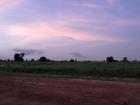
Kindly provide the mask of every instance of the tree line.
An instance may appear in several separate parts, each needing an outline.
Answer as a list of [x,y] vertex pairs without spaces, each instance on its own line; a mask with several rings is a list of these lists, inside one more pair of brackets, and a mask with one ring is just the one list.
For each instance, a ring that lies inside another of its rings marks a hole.
[[[115,58],[111,56],[106,58],[106,62],[120,62],[120,61],[113,59]],[[124,57],[121,62],[129,62],[128,58],[126,57]]]
[[[23,53],[15,53],[14,56],[14,61],[19,62],[27,61],[25,60],[24,59],[25,54]],[[107,56],[105,62],[130,62],[127,57],[124,57],[121,61],[117,60],[115,60],[113,56],[109,56],[108,58]],[[42,56],[37,60],[33,59],[29,60],[33,62],[35,61],[44,62],[50,62],[55,61],[47,58],[48,57]],[[74,59],[70,59],[69,62],[78,62],[78,60]],[[5,61],[12,61],[8,59],[8,60]],[[136,60],[133,62],[138,62]],[[0,61],[4,61],[5,60],[0,60]],[[66,59],[66,61],[67,61],[67,60]]]
[[[23,62],[24,60],[24,58],[25,54],[23,53],[19,54],[21,53],[16,53],[14,56],[14,61]],[[41,56],[43,57],[39,57],[41,58],[37,61],[46,62],[51,62],[53,60],[47,59],[48,58]],[[35,61],[33,58],[31,61]]]

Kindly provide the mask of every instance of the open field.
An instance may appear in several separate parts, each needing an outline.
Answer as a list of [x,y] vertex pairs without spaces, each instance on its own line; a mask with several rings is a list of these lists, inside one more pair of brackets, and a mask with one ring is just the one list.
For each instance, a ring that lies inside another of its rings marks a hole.
[[140,77],[140,63],[128,63],[130,62],[124,63],[118,63],[120,62],[114,63],[96,62],[44,62],[46,63],[38,62],[1,62],[0,65],[0,73],[6,73],[29,74],[34,74],[53,75],[62,76],[81,77],[91,77],[89,78],[96,77],[102,77],[109,78],[113,77],[124,78],[135,78],[139,79]]
[[140,105],[140,84],[136,83],[135,83],[113,82],[89,80],[81,80],[69,79],[65,80],[61,79],[56,80],[56,79],[39,78],[21,77],[0,77],[0,105]]
[[[140,86],[139,82],[140,74],[140,63],[116,63],[94,62],[47,62],[43,63],[39,62],[1,62],[0,65],[0,101],[0,105],[140,105]],[[127,82],[109,81],[89,80],[73,79],[76,78],[88,78],[95,79],[95,77],[104,78],[125,78],[134,79],[138,80],[137,83]],[[61,77],[70,77],[71,79],[66,78]],[[50,76],[52,78],[45,78]],[[41,77],[45,75],[47,77]]]

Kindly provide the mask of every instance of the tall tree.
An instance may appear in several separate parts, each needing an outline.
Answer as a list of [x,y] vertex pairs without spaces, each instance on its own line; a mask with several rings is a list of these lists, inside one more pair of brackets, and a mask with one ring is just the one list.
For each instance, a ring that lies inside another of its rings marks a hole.
[[20,53],[15,53],[14,58],[15,61],[24,61],[23,57],[24,57],[25,54],[24,53],[18,54]]

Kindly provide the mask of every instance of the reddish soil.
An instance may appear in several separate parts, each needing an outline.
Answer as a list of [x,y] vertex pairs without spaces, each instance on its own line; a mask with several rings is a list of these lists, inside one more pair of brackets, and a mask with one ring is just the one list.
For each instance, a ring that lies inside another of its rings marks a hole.
[[89,80],[83,80],[65,79],[67,80],[61,79],[57,80],[57,79],[37,78],[21,77],[0,77],[0,105],[140,105],[140,84],[138,83],[134,83],[114,82],[101,81]]

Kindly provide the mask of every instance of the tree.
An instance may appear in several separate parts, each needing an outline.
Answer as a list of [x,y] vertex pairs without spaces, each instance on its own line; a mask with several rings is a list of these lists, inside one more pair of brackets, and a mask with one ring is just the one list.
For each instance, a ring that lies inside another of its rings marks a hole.
[[40,57],[39,61],[42,62],[46,62],[47,60],[47,58],[45,57]]
[[25,55],[24,53],[21,53],[21,54],[22,59]]
[[24,61],[24,60],[23,58],[25,54],[24,53],[18,54],[20,53],[16,53],[14,56],[14,60],[17,61]]
[[70,59],[70,62],[75,62],[75,60],[74,59]]
[[34,62],[35,60],[36,59],[31,59],[31,62]]
[[42,62],[50,62],[52,60],[45,58],[47,57],[40,57],[39,61]]
[[126,57],[124,57],[122,61],[124,62],[128,62],[128,58]]
[[111,57],[107,57],[106,60],[108,62],[114,62],[114,57],[110,56]]

